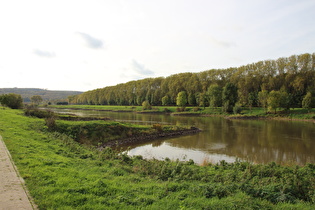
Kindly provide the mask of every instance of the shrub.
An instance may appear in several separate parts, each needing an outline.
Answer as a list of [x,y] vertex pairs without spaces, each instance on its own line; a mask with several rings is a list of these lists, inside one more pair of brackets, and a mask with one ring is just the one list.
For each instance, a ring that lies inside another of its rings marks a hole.
[[149,102],[150,101],[144,101],[142,104],[143,111],[144,110],[151,110],[152,108]]
[[153,124],[152,128],[159,132],[162,132],[163,130],[162,125],[160,124]]
[[55,115],[53,111],[49,110],[39,110],[38,108],[31,106],[26,106],[25,110],[24,108],[24,113],[26,116],[30,116],[40,118],[47,118],[54,117]]
[[23,107],[23,100],[21,96],[22,95],[14,94],[15,93],[11,93],[9,94],[5,94],[0,96],[0,103],[3,105],[8,107],[12,109],[19,109]]
[[57,127],[55,120],[55,119],[52,115],[51,117],[45,118],[46,126],[47,126],[49,131],[55,131]]
[[185,111],[185,107],[177,107],[176,110],[177,112],[181,112]]
[[171,112],[171,110],[167,108],[164,108],[164,112]]
[[236,114],[240,114],[242,110],[241,106],[239,105],[235,105],[233,108],[233,113]]
[[198,107],[194,107],[193,110],[195,112],[200,111],[200,108]]

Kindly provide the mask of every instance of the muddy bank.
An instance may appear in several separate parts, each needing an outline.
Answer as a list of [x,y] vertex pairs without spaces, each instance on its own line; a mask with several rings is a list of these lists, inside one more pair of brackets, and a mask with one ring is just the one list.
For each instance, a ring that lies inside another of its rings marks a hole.
[[105,149],[103,148],[109,147],[113,148],[122,146],[136,143],[140,143],[152,141],[157,139],[174,137],[179,136],[194,134],[202,131],[200,129],[195,127],[191,127],[190,129],[184,130],[175,131],[165,132],[160,132],[152,134],[140,135],[137,136],[120,139],[115,140],[111,141],[105,143],[100,146],[100,149]]

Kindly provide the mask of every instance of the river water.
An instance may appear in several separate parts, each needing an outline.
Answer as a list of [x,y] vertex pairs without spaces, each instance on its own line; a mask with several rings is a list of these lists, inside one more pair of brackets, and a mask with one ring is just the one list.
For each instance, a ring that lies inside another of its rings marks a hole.
[[127,152],[130,155],[141,155],[145,158],[163,159],[168,158],[174,160],[187,160],[192,159],[195,163],[202,164],[206,162],[216,163],[222,160],[229,162],[233,162],[237,159],[244,160],[256,163],[267,163],[273,161],[280,164],[296,164],[303,165],[307,163],[315,163],[315,127],[313,123],[308,122],[304,122],[269,120],[228,120],[221,117],[203,117],[181,116],[174,116],[163,114],[140,114],[125,112],[115,112],[76,110],[65,110],[64,108],[63,112],[70,112],[82,116],[97,116],[108,117],[116,121],[151,125],[156,123],[176,125],[180,126],[185,125],[201,128],[202,132],[191,135],[153,141],[140,144],[129,145]]

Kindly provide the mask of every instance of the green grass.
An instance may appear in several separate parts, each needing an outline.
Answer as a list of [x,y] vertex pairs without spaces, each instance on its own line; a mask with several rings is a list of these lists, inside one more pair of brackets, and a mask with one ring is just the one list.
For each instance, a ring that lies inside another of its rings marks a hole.
[[30,192],[40,209],[313,209],[315,200],[315,165],[309,164],[303,167],[295,166],[280,166],[273,163],[265,165],[253,165],[249,163],[238,162],[230,164],[223,161],[217,165],[197,166],[191,161],[184,162],[172,161],[145,160],[138,156],[132,158],[123,153],[117,154],[108,148],[101,152],[80,144],[64,133],[54,132],[48,132],[43,119],[24,117],[22,111],[0,108],[0,132]]

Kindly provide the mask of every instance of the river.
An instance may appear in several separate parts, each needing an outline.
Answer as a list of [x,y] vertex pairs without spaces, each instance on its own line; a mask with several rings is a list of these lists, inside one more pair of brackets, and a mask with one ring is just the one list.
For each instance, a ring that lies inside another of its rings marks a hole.
[[167,158],[174,160],[187,160],[192,159],[195,163],[202,164],[207,162],[216,163],[222,160],[233,163],[236,159],[249,161],[255,163],[267,163],[273,161],[280,164],[296,164],[303,165],[307,163],[315,163],[315,127],[313,123],[307,122],[286,121],[274,120],[228,120],[221,117],[203,117],[181,116],[175,116],[163,114],[140,114],[125,112],[114,112],[58,109],[53,111],[70,112],[82,116],[95,116],[108,117],[116,121],[133,123],[146,124],[148,125],[158,123],[162,124],[183,125],[193,126],[202,129],[202,132],[196,134],[167,139],[157,140],[142,144],[130,145],[124,148],[129,155],[140,155],[146,158],[164,159]]

